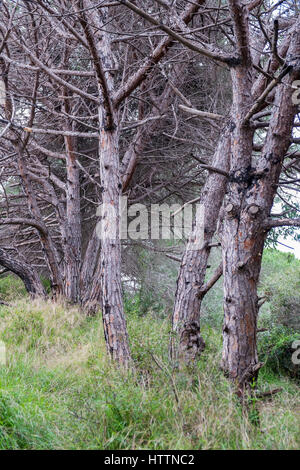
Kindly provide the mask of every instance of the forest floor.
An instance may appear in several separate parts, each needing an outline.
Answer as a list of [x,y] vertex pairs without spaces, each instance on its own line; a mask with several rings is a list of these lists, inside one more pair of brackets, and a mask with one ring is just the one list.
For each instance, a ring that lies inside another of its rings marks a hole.
[[209,325],[204,325],[203,332],[207,347],[200,360],[193,370],[173,371],[168,362],[169,321],[151,313],[145,316],[132,313],[127,315],[135,371],[125,372],[114,367],[106,355],[100,316],[88,319],[76,308],[50,302],[32,301],[22,295],[21,286],[12,289],[19,298],[11,301],[11,306],[0,306],[0,339],[6,344],[7,364],[0,366],[0,449],[165,449],[295,449],[299,447],[299,406],[300,390],[295,380],[264,366],[261,371],[257,386],[261,392],[281,387],[282,391],[267,400],[250,400],[248,413],[244,413],[230,385],[219,369],[222,339],[221,332]]

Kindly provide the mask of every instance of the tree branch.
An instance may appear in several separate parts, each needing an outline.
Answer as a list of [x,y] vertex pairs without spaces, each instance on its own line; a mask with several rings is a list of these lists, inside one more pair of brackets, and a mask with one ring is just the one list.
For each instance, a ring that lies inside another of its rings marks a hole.
[[247,114],[244,120],[244,124],[247,124],[251,118],[260,108],[263,103],[264,103],[265,99],[272,90],[281,82],[282,78],[289,73],[292,67],[290,66],[285,66],[279,75],[271,81],[260,96],[256,101]]
[[45,234],[47,231],[44,225],[34,219],[29,219],[23,218],[17,217],[19,218],[4,218],[0,219],[0,225],[25,225],[33,227],[43,234]]
[[[150,56],[145,60],[144,64],[140,67],[138,71],[128,78],[127,82],[123,85],[120,88],[113,96],[113,103],[117,108],[123,100],[127,97],[147,78],[148,74],[152,69],[154,65],[158,63],[168,50],[174,43],[173,39],[169,35],[161,40],[159,44],[155,48]],[[188,5],[185,11],[181,15],[181,20],[187,25],[191,20],[194,14],[198,11],[199,7],[203,4],[205,0],[196,0]]]
[[[80,16],[80,22],[83,28],[92,58],[93,58],[93,63],[100,87],[102,91],[103,101],[105,112],[105,130],[109,131],[114,129],[115,125],[114,120],[114,116],[113,107],[111,99],[110,92],[105,73],[101,57],[96,45],[94,37],[96,33],[93,34],[90,28],[91,19],[85,16],[84,11]],[[105,50],[105,46],[101,48]]]
[[229,177],[229,173],[223,170],[210,165],[204,164],[203,165],[203,160],[196,156],[197,155],[193,155],[191,156],[201,164],[199,166],[211,172],[213,172],[221,175],[226,177],[227,178]]
[[202,298],[206,295],[208,291],[212,288],[222,275],[223,273],[223,263],[221,262],[214,272],[210,280],[206,283],[203,286],[200,290],[199,295]]
[[185,106],[186,105],[179,105],[178,107],[182,110],[192,115],[194,115],[198,117],[200,117],[217,120],[223,120],[225,116],[217,114],[203,111],[198,110],[194,108]]
[[23,44],[21,46],[24,50],[38,66],[43,71],[54,80],[61,85],[72,91],[76,94],[82,97],[97,103],[99,105],[100,103],[98,98],[85,92],[68,82],[64,80],[58,76],[42,62]]
[[290,226],[299,227],[300,225],[300,218],[290,219],[291,218],[274,219],[268,218],[265,224],[266,228],[270,229],[271,228],[285,226]]
[[158,27],[172,38],[176,40],[191,50],[200,54],[204,56],[229,65],[233,62],[235,62],[236,58],[231,56],[228,56],[220,51],[216,52],[210,51],[208,47],[204,48],[198,46],[191,41],[180,35],[173,30],[167,26],[161,23],[152,16],[129,1],[127,0],[119,0],[121,4],[126,6],[133,11],[154,25]]

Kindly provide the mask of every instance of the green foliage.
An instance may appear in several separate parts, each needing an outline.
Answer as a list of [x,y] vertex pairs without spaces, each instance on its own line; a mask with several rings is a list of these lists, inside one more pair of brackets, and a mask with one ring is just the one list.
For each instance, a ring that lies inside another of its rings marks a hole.
[[47,278],[42,278],[41,280],[43,285],[45,289],[47,294],[50,295],[51,293],[51,280]]
[[126,315],[139,315],[140,311],[140,306],[141,302],[140,301],[140,297],[138,293],[135,293],[131,295],[127,292],[125,292],[123,296],[124,306],[124,308]]
[[25,352],[37,351],[42,354],[52,350],[63,353],[71,346],[75,338],[83,334],[81,325],[88,326],[82,314],[75,308],[68,308],[63,304],[55,304],[50,301],[44,302],[39,300],[33,301],[29,301],[25,298],[20,300],[11,307],[7,306],[0,309],[0,325],[1,339],[8,345],[14,345],[18,346],[20,351]]
[[[259,335],[259,357],[265,364],[260,373],[256,386],[260,392],[280,387],[284,390],[267,403],[254,397],[250,399],[248,413],[243,412],[230,384],[219,369],[222,344],[221,326],[222,322],[222,279],[205,299],[202,316],[202,333],[207,346],[194,370],[174,370],[168,360],[168,346],[170,327],[165,308],[160,305],[161,295],[151,293],[151,289],[125,295],[125,307],[135,370],[125,372],[115,368],[107,356],[100,317],[87,318],[75,308],[61,304],[29,300],[21,283],[12,276],[0,279],[1,298],[11,301],[17,295],[17,299],[9,306],[0,306],[0,339],[6,343],[8,363],[0,368],[0,449],[272,449],[295,449],[299,447],[299,388],[295,379],[299,380],[299,367],[291,363],[292,343],[299,338],[290,314],[291,300],[298,306],[300,262],[291,255],[267,249],[263,258],[263,268],[259,293],[267,299],[260,312],[259,327],[268,329]],[[212,257],[209,277],[219,262],[217,254]]]
[[[44,388],[42,383],[45,378],[41,372],[39,375],[38,388],[34,382],[38,379],[30,368],[22,362],[4,373],[4,369],[0,370],[0,450],[13,449],[42,449],[46,447],[48,443],[59,448],[59,434],[55,432],[55,426],[49,426],[49,421],[57,419],[57,415],[53,400],[49,399],[44,392]],[[14,379],[12,374],[16,374]]]
[[[261,316],[268,325],[281,324],[287,327],[300,331],[300,261],[295,258],[292,254],[269,249],[264,252],[262,273],[260,284],[260,294],[267,299],[261,310]],[[267,318],[270,322],[266,322]]]
[[267,366],[269,368],[278,374],[287,373],[292,377],[300,381],[300,369],[299,365],[293,363],[292,358],[294,351],[292,346],[295,341],[300,341],[300,334],[292,330],[287,329],[284,326],[278,325],[268,331],[260,333],[259,350],[261,359]]
[[142,316],[146,315],[150,312],[154,313],[160,317],[164,317],[164,308],[163,304],[160,300],[160,297],[155,294],[152,290],[141,287],[137,292],[133,293],[125,292],[124,297],[124,308],[127,315],[137,315]]

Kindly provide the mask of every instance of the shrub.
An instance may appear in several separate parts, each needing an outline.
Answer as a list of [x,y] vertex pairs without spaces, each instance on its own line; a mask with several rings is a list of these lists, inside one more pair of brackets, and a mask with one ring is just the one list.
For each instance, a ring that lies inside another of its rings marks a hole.
[[300,334],[292,330],[280,325],[278,325],[273,327],[270,331],[259,333],[259,342],[258,342],[260,358],[265,364],[269,368],[277,374],[287,373],[298,381],[300,381],[300,368],[298,364],[293,363],[292,358],[294,351],[292,347],[294,341],[300,340]]
[[300,331],[300,261],[289,253],[283,253],[276,250],[269,249],[264,251],[263,261],[263,265],[260,284],[260,292],[267,300],[262,309],[263,314],[268,312],[268,310],[273,323],[276,322],[289,328]]

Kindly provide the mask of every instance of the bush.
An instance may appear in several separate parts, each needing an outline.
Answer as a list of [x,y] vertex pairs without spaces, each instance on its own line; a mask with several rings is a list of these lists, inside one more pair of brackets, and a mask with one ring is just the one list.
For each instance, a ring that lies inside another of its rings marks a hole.
[[259,333],[259,342],[258,342],[260,358],[265,365],[277,374],[287,373],[298,381],[300,381],[300,368],[298,364],[293,363],[292,356],[295,351],[292,346],[294,342],[300,340],[300,334],[282,326],[279,325],[272,328],[270,331]]

